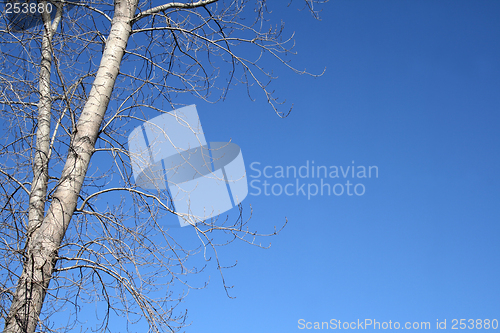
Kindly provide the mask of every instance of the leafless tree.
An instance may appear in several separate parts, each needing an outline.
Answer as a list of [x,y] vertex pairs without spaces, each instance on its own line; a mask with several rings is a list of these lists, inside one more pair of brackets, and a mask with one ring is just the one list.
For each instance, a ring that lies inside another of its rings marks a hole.
[[[148,110],[161,114],[178,106],[182,94],[190,94],[212,103],[224,98],[232,84],[246,84],[250,95],[256,91],[251,85],[256,85],[278,115],[284,116],[268,87],[272,75],[257,62],[263,56],[274,57],[299,74],[305,73],[290,66],[285,58],[293,43],[292,39],[282,38],[283,25],[272,26],[266,19],[266,0],[203,0],[157,4],[149,0],[93,0],[81,2],[60,0],[39,2],[36,7],[44,9],[30,24],[20,13],[14,21],[3,10],[0,25],[0,99],[2,124],[0,150],[0,248],[1,254],[0,309],[6,332],[112,331],[110,321],[113,316],[121,316],[131,324],[146,320],[150,332],[177,331],[185,325],[186,314],[174,309],[190,287],[185,277],[204,268],[188,264],[188,258],[200,251],[214,258],[220,271],[223,267],[218,258],[217,247],[237,239],[260,246],[256,238],[264,235],[250,229],[242,213],[235,219],[211,219],[191,226],[201,241],[200,248],[188,249],[175,239],[162,222],[166,214],[173,214],[170,197],[161,191],[145,191],[134,184],[126,141],[127,135],[137,122],[148,120]],[[87,303],[95,307],[98,325],[80,321],[80,312],[89,310]],[[305,0],[305,6],[315,15],[317,1]],[[182,292],[173,288],[175,282],[181,285]]]

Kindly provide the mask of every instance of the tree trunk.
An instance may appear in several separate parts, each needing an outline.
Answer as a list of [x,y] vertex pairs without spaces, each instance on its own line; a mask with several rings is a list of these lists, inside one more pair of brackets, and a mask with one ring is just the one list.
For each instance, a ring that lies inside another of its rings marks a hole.
[[[119,70],[121,62],[131,30],[130,22],[136,10],[138,0],[116,0],[114,17],[112,21],[110,34],[107,40],[100,65],[86,104],[78,121],[58,187],[54,194],[50,205],[42,223],[29,234],[26,243],[25,259],[23,268],[6,322],[4,332],[13,333],[33,333],[37,327],[44,299],[58,256],[58,251],[76,207],[79,193],[83,183],[98,134]],[[33,185],[37,183],[40,175],[34,174],[33,179]],[[39,209],[40,207],[30,206],[30,216],[36,216],[36,212],[31,215],[31,209]],[[41,75],[43,75],[44,67],[47,63],[42,61]],[[49,172],[42,167],[40,172]],[[38,195],[38,202],[41,200],[39,194],[32,193]],[[43,77],[40,84],[42,88]],[[31,191],[36,191],[34,186]]]

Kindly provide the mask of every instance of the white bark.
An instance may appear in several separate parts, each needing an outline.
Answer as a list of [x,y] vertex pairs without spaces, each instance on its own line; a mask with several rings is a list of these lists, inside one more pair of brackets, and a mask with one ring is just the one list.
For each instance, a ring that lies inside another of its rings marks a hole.
[[[57,259],[59,248],[76,207],[79,193],[81,189],[99,131],[119,70],[121,62],[131,30],[130,22],[137,8],[137,0],[115,0],[115,13],[100,65],[88,99],[77,124],[76,128],[59,184],[43,222],[34,229],[30,239],[28,239],[24,266],[6,323],[4,332],[33,333],[37,326],[44,299]],[[34,188],[31,197],[36,204],[33,215],[33,221],[39,220],[44,203],[46,184],[46,164],[47,134],[50,130],[50,103],[46,104],[49,92],[44,78],[50,77],[50,55],[45,47],[43,53],[40,86],[41,94],[39,119],[43,120],[37,133],[37,156],[34,169],[40,174],[34,176]]]
[[41,225],[44,217],[48,181],[49,175],[48,168],[50,149],[50,137],[51,109],[52,105],[51,96],[50,81],[52,62],[52,38],[60,22],[62,13],[62,8],[58,8],[56,16],[52,25],[50,21],[50,14],[46,12],[42,13],[45,27],[44,34],[42,38],[41,59],[41,65],[39,77],[39,91],[40,97],[38,107],[38,111],[36,141],[36,146],[33,158],[33,177],[30,194],[29,203],[29,212],[28,237],[33,234],[34,230]]

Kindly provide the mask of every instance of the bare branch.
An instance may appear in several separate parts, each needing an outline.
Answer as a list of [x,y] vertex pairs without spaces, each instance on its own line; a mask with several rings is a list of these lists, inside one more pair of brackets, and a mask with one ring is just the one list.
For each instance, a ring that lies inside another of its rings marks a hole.
[[145,17],[161,12],[171,9],[193,9],[198,7],[202,7],[218,1],[220,0],[200,0],[193,3],[188,3],[174,2],[161,5],[147,10],[138,14],[133,18],[131,22],[134,23]]

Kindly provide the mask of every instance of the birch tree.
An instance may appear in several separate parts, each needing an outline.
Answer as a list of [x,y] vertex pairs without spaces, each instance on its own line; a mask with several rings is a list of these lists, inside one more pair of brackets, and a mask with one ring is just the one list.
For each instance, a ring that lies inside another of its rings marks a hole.
[[[192,227],[201,241],[199,248],[189,249],[177,242],[161,220],[168,214],[174,214],[168,194],[144,192],[134,185],[126,142],[131,123],[148,120],[147,110],[162,113],[177,107],[184,94],[191,94],[204,101],[212,103],[224,98],[233,84],[246,84],[251,99],[257,88],[278,116],[286,116],[268,86],[273,77],[258,61],[262,56],[274,58],[298,74],[306,73],[290,66],[283,56],[290,51],[293,41],[282,37],[283,25],[266,22],[267,9],[265,0],[206,0],[162,3],[134,0],[95,0],[80,2],[62,0],[36,3],[38,10],[28,22],[21,11],[14,21],[4,10],[0,27],[0,98],[2,125],[0,152],[1,262],[0,309],[6,332],[55,332],[76,330],[113,331],[110,320],[115,316],[122,316],[131,324],[146,320],[150,332],[174,332],[186,325],[186,313],[175,309],[186,293],[177,293],[174,284],[189,288],[186,277],[204,268],[188,265],[188,258],[200,251],[215,260],[226,288],[217,248],[238,239],[260,247],[257,237],[278,234],[276,229],[264,235],[250,228],[242,206],[238,218],[205,221]],[[80,313],[89,309],[88,304],[96,304],[96,324],[80,322]],[[316,1],[306,0],[303,4],[316,17]],[[55,315],[63,310],[69,319],[63,322]]]

